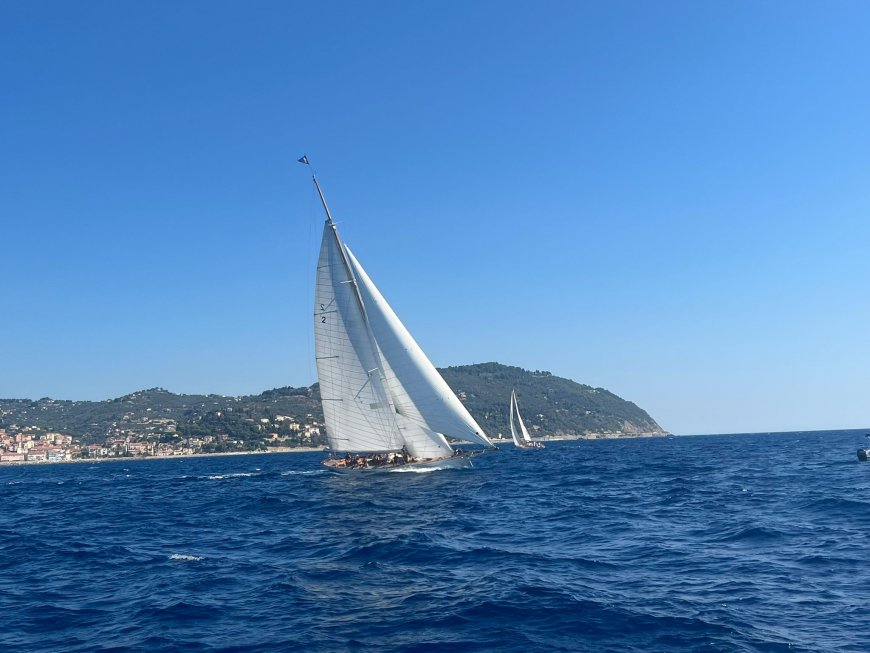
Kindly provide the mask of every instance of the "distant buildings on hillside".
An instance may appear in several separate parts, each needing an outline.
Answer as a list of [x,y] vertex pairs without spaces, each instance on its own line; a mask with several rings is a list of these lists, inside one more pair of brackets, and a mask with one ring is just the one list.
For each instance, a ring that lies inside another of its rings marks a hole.
[[[49,432],[35,426],[13,424],[0,429],[0,463],[64,462],[79,459],[100,459],[124,457],[166,457],[222,451],[239,451],[303,445],[310,446],[320,441],[322,425],[309,415],[304,424],[289,416],[279,415],[270,419],[264,418],[259,420],[263,436],[259,443],[232,438],[225,433],[195,437],[184,437],[177,432],[177,424],[172,420],[161,418],[145,419],[134,426],[113,424],[101,444],[83,444],[70,435],[53,431]],[[285,432],[289,431],[292,435],[280,435],[278,425]]]

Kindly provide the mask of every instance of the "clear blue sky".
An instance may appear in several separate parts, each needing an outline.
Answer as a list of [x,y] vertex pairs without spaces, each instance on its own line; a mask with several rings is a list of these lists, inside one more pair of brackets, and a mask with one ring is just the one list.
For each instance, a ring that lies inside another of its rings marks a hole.
[[102,399],[157,385],[177,392],[243,394],[315,381],[311,323],[312,282],[322,216],[299,155],[312,158],[345,239],[436,366],[492,361],[540,369],[613,391],[645,408],[671,432],[696,433],[864,427],[870,424],[870,8],[866,2],[117,2],[3,2],[0,14],[0,397]]

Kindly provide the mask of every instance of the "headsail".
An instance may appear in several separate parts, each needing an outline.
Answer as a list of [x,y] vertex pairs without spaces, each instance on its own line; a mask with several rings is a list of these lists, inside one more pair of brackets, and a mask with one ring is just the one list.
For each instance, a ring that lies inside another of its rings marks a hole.
[[324,415],[330,447],[338,451],[371,452],[401,449],[403,441],[394,417],[394,411],[384,386],[377,349],[366,322],[366,316],[352,275],[348,267],[334,223],[327,219],[324,229],[317,271],[314,318],[315,352]]
[[426,432],[453,438],[492,447],[492,443],[443,379],[404,326],[349,249],[345,246],[347,257],[365,307],[368,322],[378,346],[384,366],[387,387],[397,413]]
[[400,413],[396,413],[395,418],[398,425],[407,450],[413,457],[421,459],[434,458],[444,458],[453,455],[453,450],[442,435],[406,418]]

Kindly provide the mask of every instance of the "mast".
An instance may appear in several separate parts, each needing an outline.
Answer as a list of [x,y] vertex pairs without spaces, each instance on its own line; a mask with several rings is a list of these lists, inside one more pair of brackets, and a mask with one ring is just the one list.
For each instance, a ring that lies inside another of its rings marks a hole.
[[[312,168],[312,179],[317,191],[327,217],[326,223],[330,226],[335,238],[341,258],[349,278],[349,282],[354,289],[358,304],[363,314],[366,324],[368,324],[365,308],[360,292],[345,252],[343,244],[337,229],[337,226],[333,219],[324,195],[316,176]],[[307,155],[304,155],[297,161],[306,165],[310,165]]]
[[[312,168],[312,179],[315,185],[323,207],[327,216],[327,222],[332,225],[334,222],[332,218],[331,213],[326,202],[324,195],[316,177],[316,172],[315,174]],[[307,155],[304,155],[297,161],[305,165],[310,165]]]
[[332,217],[321,188],[319,184],[315,174],[312,174],[312,179],[318,192],[321,201],[326,214],[328,223],[332,225],[334,224]]

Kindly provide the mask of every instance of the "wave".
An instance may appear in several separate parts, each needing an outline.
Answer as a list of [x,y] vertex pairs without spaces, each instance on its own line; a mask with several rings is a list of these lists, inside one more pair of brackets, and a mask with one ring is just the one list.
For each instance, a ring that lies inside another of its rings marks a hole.
[[714,541],[723,542],[748,542],[753,543],[770,542],[782,539],[786,535],[783,531],[770,527],[753,526],[749,527],[741,527],[730,530],[726,533],[714,538]]
[[176,553],[169,556],[169,560],[176,561],[189,561],[198,562],[203,560],[206,558],[203,556],[199,556],[188,554],[180,554]]
[[175,624],[193,621],[199,624],[219,618],[219,612],[212,607],[186,601],[177,601],[165,605],[157,606],[148,606],[139,610],[135,617],[145,623],[153,620]]
[[855,498],[835,497],[828,497],[806,502],[800,507],[826,515],[834,514],[870,517],[870,502],[860,500]]

